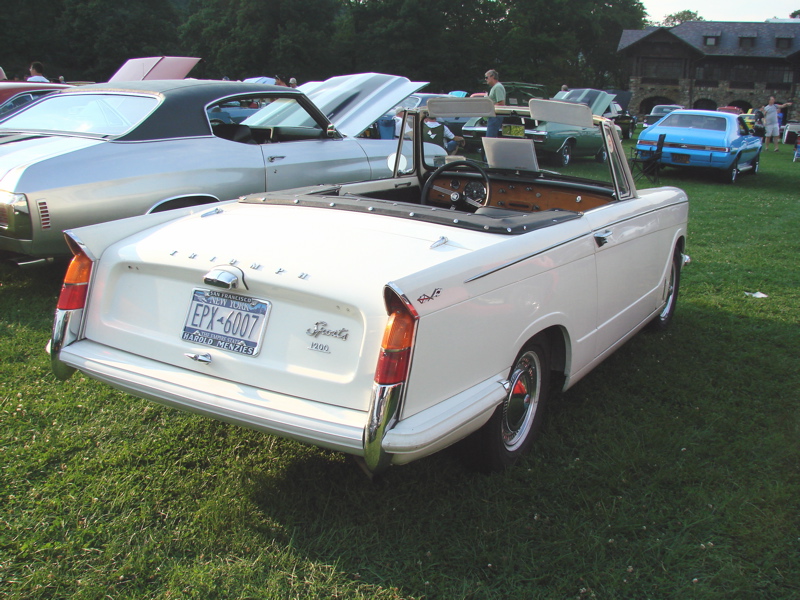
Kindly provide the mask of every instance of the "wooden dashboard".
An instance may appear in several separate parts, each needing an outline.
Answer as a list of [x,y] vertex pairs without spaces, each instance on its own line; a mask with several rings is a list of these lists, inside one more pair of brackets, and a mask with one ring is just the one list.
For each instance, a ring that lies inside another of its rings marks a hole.
[[[489,201],[488,206],[528,212],[544,211],[556,208],[578,212],[582,212],[610,203],[613,199],[610,193],[606,194],[590,191],[576,191],[574,185],[564,189],[556,185],[526,181],[513,181],[501,179],[491,179],[489,186]],[[440,206],[450,206],[450,197],[445,191],[465,194],[474,199],[482,199],[483,179],[452,174],[439,177],[434,181],[428,199],[429,204]]]

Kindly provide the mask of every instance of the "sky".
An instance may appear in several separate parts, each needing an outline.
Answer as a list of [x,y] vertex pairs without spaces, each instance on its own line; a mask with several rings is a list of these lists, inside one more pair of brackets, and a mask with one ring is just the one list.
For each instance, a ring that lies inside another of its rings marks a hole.
[[745,0],[704,0],[700,2],[689,0],[641,0],[651,21],[661,21],[665,16],[685,10],[693,10],[706,21],[721,21],[762,22],[770,18],[788,18],[791,13],[800,8],[800,0],[771,0],[767,1]]

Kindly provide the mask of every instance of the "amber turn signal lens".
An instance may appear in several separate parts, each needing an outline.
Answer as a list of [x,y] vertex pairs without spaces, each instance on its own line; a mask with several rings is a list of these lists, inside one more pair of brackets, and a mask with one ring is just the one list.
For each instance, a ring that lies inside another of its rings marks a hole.
[[57,305],[57,309],[62,310],[75,310],[84,308],[88,289],[92,266],[92,262],[86,254],[80,251],[73,258],[68,268],[61,291]]

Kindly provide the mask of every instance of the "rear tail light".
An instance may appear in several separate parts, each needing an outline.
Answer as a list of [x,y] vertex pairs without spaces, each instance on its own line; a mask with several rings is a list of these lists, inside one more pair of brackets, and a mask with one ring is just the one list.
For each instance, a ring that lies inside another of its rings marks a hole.
[[382,385],[392,385],[404,382],[407,377],[410,366],[410,360],[413,347],[418,316],[412,307],[397,296],[394,292],[387,289],[386,300],[389,317],[384,334],[379,358],[375,374],[375,383]]
[[56,309],[63,310],[74,310],[84,308],[91,274],[92,265],[92,261],[86,253],[76,244],[68,239],[69,245],[73,252],[74,256],[68,268],[61,291]]

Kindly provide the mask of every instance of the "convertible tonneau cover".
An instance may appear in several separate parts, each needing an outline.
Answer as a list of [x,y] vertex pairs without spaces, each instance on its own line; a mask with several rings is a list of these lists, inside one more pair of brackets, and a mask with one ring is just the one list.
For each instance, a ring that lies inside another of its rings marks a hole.
[[333,210],[340,210],[358,212],[369,212],[380,215],[415,220],[466,229],[498,234],[517,235],[559,223],[580,218],[580,213],[561,209],[557,209],[535,212],[522,212],[511,210],[492,208],[482,208],[473,213],[456,211],[424,205],[415,205],[365,197],[315,196],[299,196],[275,193],[277,194],[257,194],[240,198],[238,202],[252,204],[285,205],[293,205]]

